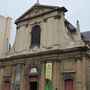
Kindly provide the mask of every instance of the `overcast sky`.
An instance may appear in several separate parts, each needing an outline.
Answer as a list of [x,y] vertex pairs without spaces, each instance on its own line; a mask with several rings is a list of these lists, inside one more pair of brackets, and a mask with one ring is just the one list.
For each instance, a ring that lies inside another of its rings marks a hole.
[[[76,21],[79,20],[80,24],[81,32],[88,31],[90,31],[90,0],[40,0],[40,4],[45,4],[59,6],[63,6],[67,8],[68,9],[68,13],[67,11],[65,16],[67,19],[68,20],[75,26],[76,26]],[[13,23],[14,23],[15,20],[20,16],[28,9],[32,6],[38,1],[36,0],[1,0],[0,5],[0,15],[2,15],[6,17],[8,16],[12,18],[13,19]],[[13,24],[12,27],[12,34],[11,38],[12,36],[11,42],[12,42],[14,37],[15,31],[15,25]]]

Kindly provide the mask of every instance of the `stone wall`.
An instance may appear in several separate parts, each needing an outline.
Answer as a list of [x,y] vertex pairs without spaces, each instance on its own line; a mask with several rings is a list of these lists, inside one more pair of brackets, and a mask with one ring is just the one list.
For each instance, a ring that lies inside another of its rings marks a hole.
[[9,46],[10,38],[11,24],[11,18],[8,17],[6,18],[2,16],[0,16],[0,57],[5,56],[9,51]]

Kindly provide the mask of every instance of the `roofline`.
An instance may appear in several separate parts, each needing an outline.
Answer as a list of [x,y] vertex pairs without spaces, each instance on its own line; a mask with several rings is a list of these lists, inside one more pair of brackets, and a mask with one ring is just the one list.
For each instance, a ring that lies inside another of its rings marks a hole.
[[26,19],[20,20],[19,21],[20,18],[16,20],[15,19],[15,24],[19,23],[17,22],[22,22],[23,21],[32,19],[46,14],[49,13],[51,13],[57,11],[62,11],[67,12],[68,10],[64,7],[58,7],[50,11],[48,11],[44,13],[31,17]]
[[65,23],[68,25],[69,24],[74,28],[70,31],[74,32],[72,31],[76,31],[76,29],[65,17]]
[[81,37],[84,42],[88,44],[90,44],[90,40],[87,39],[83,34],[84,33],[81,33]]
[[7,17],[0,15],[1,18],[8,19],[6,18],[13,19],[11,17]]
[[37,6],[40,7],[53,8],[58,9],[58,8],[64,11],[65,12],[69,11],[64,7],[54,6],[50,5],[46,5],[38,4],[34,4],[31,8],[26,11],[25,13],[15,20],[15,22],[16,22],[23,17],[29,12],[33,9],[33,7]]

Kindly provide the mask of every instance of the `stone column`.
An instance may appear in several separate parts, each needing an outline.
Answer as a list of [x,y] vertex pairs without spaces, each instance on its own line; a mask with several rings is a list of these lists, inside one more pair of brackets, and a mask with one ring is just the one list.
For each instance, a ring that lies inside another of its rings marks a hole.
[[0,90],[2,90],[2,86],[3,80],[3,67],[0,67]]
[[15,88],[15,65],[13,65],[12,68],[12,73],[11,86],[11,90],[14,90]]
[[86,67],[86,62],[87,62],[85,57],[83,57],[82,60],[82,85],[83,89],[81,90],[86,90],[86,72],[87,74],[86,70],[87,66]]
[[44,90],[45,82],[45,63],[42,63],[41,66],[41,73],[39,83],[39,90]]
[[53,85],[53,90],[60,90],[60,62],[53,62],[53,75],[52,80],[53,82],[52,81]]
[[76,90],[82,90],[82,61],[79,59],[77,59],[77,67],[76,80],[76,86],[77,84]]
[[21,71],[21,75],[19,76],[21,76],[20,81],[21,79],[20,83],[21,81],[20,86],[20,90],[26,90],[26,84],[25,71],[25,65],[22,65]]

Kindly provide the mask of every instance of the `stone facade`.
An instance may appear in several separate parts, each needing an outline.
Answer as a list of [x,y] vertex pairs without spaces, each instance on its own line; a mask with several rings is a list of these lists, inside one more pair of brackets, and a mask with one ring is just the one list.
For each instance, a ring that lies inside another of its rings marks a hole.
[[9,42],[10,38],[11,24],[11,18],[8,17],[6,18],[2,16],[0,16],[0,57],[5,56],[9,51]]
[[67,10],[65,7],[51,6],[36,4],[32,7],[16,20],[15,22],[17,26],[15,42],[9,53],[7,57],[0,58],[0,90],[90,90],[88,89],[87,88],[87,63],[88,59],[87,54],[88,48],[83,40],[82,40],[80,32],[79,22],[77,20],[77,24],[76,28],[67,20],[65,18],[65,12],[67,12]]

